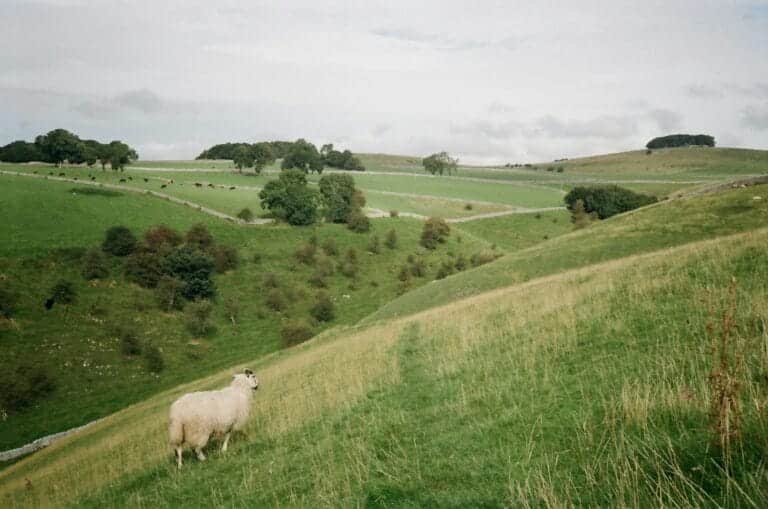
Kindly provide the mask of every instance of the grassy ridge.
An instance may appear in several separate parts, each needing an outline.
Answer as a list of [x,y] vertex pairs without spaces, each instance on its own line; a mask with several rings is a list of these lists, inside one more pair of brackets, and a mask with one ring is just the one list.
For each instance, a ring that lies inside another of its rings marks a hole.
[[555,238],[526,249],[512,253],[488,265],[452,276],[404,295],[385,306],[366,320],[386,319],[415,312],[459,298],[564,270],[704,239],[757,228],[768,223],[768,184],[719,193],[674,200],[641,209],[592,224],[588,228]]
[[708,372],[711,361],[705,325],[710,318],[703,300],[710,299],[717,316],[726,304],[725,289],[733,276],[738,280],[737,307],[738,334],[748,353],[743,395],[762,398],[761,376],[766,349],[768,257],[763,249],[768,233],[764,230],[584,268],[492,292],[409,317],[358,330],[335,329],[303,347],[255,363],[262,380],[246,438],[239,437],[225,458],[214,453],[204,465],[191,461],[177,474],[165,441],[165,413],[172,398],[185,391],[226,383],[228,372],[174,390],[119,413],[99,425],[0,472],[0,500],[9,505],[153,506],[203,505],[308,506],[501,507],[511,505],[581,506],[718,505],[765,505],[766,485],[760,469],[768,426],[755,406],[744,406],[744,440],[729,477],[722,474],[707,431]]

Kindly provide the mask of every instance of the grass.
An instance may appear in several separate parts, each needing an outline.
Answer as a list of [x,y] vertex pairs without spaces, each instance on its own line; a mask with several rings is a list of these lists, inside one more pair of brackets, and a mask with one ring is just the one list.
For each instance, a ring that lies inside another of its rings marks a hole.
[[[369,318],[373,320],[390,318],[415,312],[462,297],[569,269],[640,253],[648,252],[690,242],[753,229],[763,226],[768,220],[768,184],[719,193],[674,200],[651,206],[595,223],[585,229],[561,236],[526,249],[512,253],[492,263],[470,271],[450,277],[409,293],[386,305]],[[754,200],[753,196],[761,196],[762,200]]]
[[572,231],[569,212],[563,210],[536,213],[514,214],[492,218],[474,220],[454,225],[458,232],[465,232],[497,245],[502,249],[508,252],[521,250]]
[[[229,371],[174,389],[118,413],[94,426],[0,472],[0,498],[6,506],[136,506],[169,507],[182,505],[430,507],[575,506],[764,506],[768,503],[762,466],[768,426],[756,403],[766,396],[762,380],[768,342],[765,330],[768,259],[763,249],[768,233],[763,230],[578,269],[466,299],[413,316],[357,329],[332,329],[308,344],[254,362],[262,383],[246,435],[236,438],[226,456],[214,454],[203,465],[189,458],[182,472],[176,472],[166,442],[166,412],[171,401],[183,392],[226,384]],[[731,277],[738,279],[738,332],[749,348],[743,391],[745,432],[728,471],[719,470],[720,458],[707,427],[708,376],[711,360],[706,333],[709,314],[701,299],[712,294],[717,307],[725,302]]]
[[508,206],[483,202],[479,203],[470,200],[464,201],[455,199],[451,200],[422,196],[401,196],[368,191],[366,195],[366,206],[388,212],[394,210],[427,216],[434,216],[446,218],[457,218],[473,216],[479,214],[505,211],[510,210]]
[[[58,388],[50,397],[0,423],[0,451],[17,446],[45,434],[66,429],[108,414],[160,391],[220,369],[246,358],[254,358],[281,348],[280,329],[290,318],[307,318],[317,290],[308,283],[314,268],[297,263],[292,255],[313,233],[321,243],[333,237],[341,255],[333,257],[333,266],[349,248],[357,249],[360,271],[354,281],[337,272],[326,278],[329,292],[336,305],[336,318],[330,325],[354,323],[404,291],[396,273],[409,254],[417,254],[425,259],[428,276],[411,280],[409,289],[430,282],[442,260],[462,254],[467,257],[488,244],[470,237],[459,243],[455,238],[432,254],[417,247],[422,223],[405,218],[372,220],[372,232],[382,239],[391,227],[398,232],[399,248],[395,251],[382,247],[380,254],[367,254],[369,234],[354,234],[341,225],[321,225],[314,228],[296,228],[283,225],[240,227],[188,208],[140,194],[128,193],[113,195],[73,192],[72,184],[3,175],[0,195],[4,216],[15,220],[0,222],[0,238],[14,240],[0,244],[0,274],[21,296],[13,327],[0,330],[4,363],[14,366],[23,363],[41,366],[58,381]],[[122,260],[110,259],[110,277],[92,284],[82,279],[78,250],[101,245],[106,229],[119,223],[130,227],[137,235],[160,222],[184,232],[195,223],[205,223],[219,243],[237,248],[242,263],[236,270],[215,277],[219,295],[212,315],[216,333],[199,338],[186,331],[183,313],[165,313],[158,310],[153,292],[129,283],[122,275]],[[126,323],[134,325],[143,341],[161,348],[167,367],[159,377],[148,372],[142,359],[122,357],[113,327]],[[43,306],[52,285],[62,278],[74,282],[79,299],[69,310],[58,306],[47,312]],[[289,304],[280,314],[264,308],[264,278],[266,273],[276,273]],[[241,312],[234,326],[225,310],[227,301],[237,302]],[[319,323],[315,331],[328,327]]]

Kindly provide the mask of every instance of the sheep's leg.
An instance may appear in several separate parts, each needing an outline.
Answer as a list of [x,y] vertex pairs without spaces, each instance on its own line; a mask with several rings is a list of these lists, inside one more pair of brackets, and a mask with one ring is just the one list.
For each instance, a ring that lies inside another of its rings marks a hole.
[[178,445],[175,449],[177,460],[177,465],[179,469],[182,467],[182,447]]
[[202,447],[196,447],[195,450],[197,456],[200,461],[205,461],[206,459],[206,457],[202,451]]
[[227,432],[225,436],[222,447],[221,448],[221,452],[224,453],[227,451],[228,443],[230,436],[231,432]]

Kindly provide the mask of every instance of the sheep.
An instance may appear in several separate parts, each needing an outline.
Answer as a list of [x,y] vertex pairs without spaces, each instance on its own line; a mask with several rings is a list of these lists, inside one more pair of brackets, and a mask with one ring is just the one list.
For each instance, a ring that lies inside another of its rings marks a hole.
[[229,387],[215,391],[206,391],[189,393],[176,400],[171,406],[169,414],[169,443],[175,452],[178,468],[182,468],[182,455],[184,443],[189,445],[195,452],[200,462],[206,459],[203,450],[212,434],[225,436],[221,449],[222,453],[226,452],[231,432],[242,430],[249,416],[253,391],[258,390],[259,382],[251,370],[245,369],[243,373],[235,374]]

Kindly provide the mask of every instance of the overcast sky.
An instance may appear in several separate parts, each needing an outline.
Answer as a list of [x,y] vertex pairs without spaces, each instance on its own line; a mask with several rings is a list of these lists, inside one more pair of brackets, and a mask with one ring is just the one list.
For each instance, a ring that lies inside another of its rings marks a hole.
[[142,159],[191,159],[207,146],[219,142],[306,138],[318,144],[329,142],[356,152],[379,152],[421,155],[445,149],[469,163],[489,163],[537,161],[639,148],[653,136],[678,132],[714,134],[720,146],[768,148],[768,1],[707,0],[577,1],[381,1],[214,1],[0,0],[0,145],[63,126],[86,138],[123,139],[138,150]]

